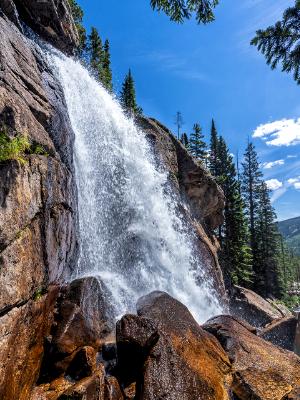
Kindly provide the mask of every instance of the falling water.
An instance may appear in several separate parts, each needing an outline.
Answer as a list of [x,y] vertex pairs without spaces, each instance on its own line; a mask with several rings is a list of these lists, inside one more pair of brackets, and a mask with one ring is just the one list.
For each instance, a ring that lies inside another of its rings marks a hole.
[[[203,321],[222,310],[209,284],[209,277],[205,276],[205,268],[194,255],[192,247],[192,238],[188,228],[176,210],[176,204],[167,182],[167,175],[162,166],[155,167],[154,157],[145,135],[132,120],[126,117],[117,101],[97,82],[81,64],[60,54],[52,54],[50,58],[63,88],[70,119],[75,135],[75,166],[78,195],[80,242],[80,255],[75,277],[92,276],[99,277],[105,284],[110,292],[116,315],[135,310],[136,299],[154,290],[165,291],[186,304],[197,319]],[[202,278],[202,284],[195,284],[195,269]]]

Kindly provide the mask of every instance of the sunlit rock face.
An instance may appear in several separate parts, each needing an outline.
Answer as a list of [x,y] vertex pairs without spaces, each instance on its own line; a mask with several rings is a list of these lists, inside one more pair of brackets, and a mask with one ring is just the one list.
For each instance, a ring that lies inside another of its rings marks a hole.
[[[26,156],[24,163],[8,161],[0,165],[0,353],[0,399],[28,399],[33,385],[37,379],[43,353],[44,339],[49,333],[52,324],[54,308],[58,290],[54,285],[60,284],[74,266],[76,255],[76,204],[75,187],[72,175],[72,149],[73,135],[66,114],[62,92],[55,79],[47,68],[42,56],[35,46],[22,35],[20,23],[23,14],[18,14],[20,4],[2,0],[0,4],[0,65],[0,126],[11,138],[17,134],[27,136],[31,144],[42,146],[44,155],[32,154]],[[39,7],[47,8],[55,21],[54,14],[59,19],[57,12],[52,2],[40,2]],[[32,10],[32,16],[39,12],[37,4],[22,2],[22,7]],[[65,3],[61,2],[65,10],[65,18],[72,18],[67,16],[68,8]],[[43,18],[38,23],[42,30]],[[44,20],[46,31],[49,24]],[[66,46],[71,46],[71,42],[66,41]],[[54,36],[55,28],[50,35]]]

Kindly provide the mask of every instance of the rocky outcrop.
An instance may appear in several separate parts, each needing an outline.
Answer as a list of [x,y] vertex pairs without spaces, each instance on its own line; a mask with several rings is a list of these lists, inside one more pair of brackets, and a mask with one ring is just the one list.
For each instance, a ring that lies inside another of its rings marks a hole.
[[264,400],[281,400],[292,398],[298,392],[300,385],[300,358],[294,354],[290,352],[277,347],[254,334],[245,324],[238,320],[229,316],[222,316],[211,319],[203,327],[206,331],[214,335],[222,345],[232,363],[233,380],[232,389],[234,393],[239,400],[247,400],[251,399]]
[[45,1],[33,0],[0,0],[0,7],[4,14],[22,31],[21,20],[41,37],[62,51],[71,55],[78,44],[78,35],[72,16],[68,1],[60,0],[49,0]]
[[139,300],[137,307],[139,316],[129,315],[125,316],[117,323],[117,340],[120,377],[125,387],[136,382],[136,399],[154,400],[159,398],[177,400],[201,399],[214,400],[229,399],[230,373],[230,362],[220,345],[214,337],[201,329],[185,306],[165,293],[155,292]]
[[[211,277],[211,282],[220,298],[221,302],[225,304],[227,301],[222,272],[218,260],[218,255],[219,245],[214,235],[213,230],[223,222],[224,195],[222,191],[208,171],[202,165],[192,158],[185,148],[173,135],[170,131],[157,120],[150,118],[138,118],[138,124],[146,134],[153,148],[159,167],[162,163],[168,174],[173,193],[177,195],[179,205],[178,212],[181,212],[185,219],[190,221],[192,226],[194,226],[194,233],[195,237],[194,248],[202,264],[206,266],[207,275]],[[184,203],[187,207],[180,205]]]
[[290,316],[277,320],[275,320],[263,328],[261,332],[259,332],[259,336],[268,341],[287,350],[294,351],[295,345],[296,335],[298,320],[294,316]]
[[286,311],[275,306],[270,302],[266,300],[253,291],[237,286],[236,285],[233,289],[232,295],[230,299],[230,309],[232,314],[243,319],[245,319],[252,325],[259,327],[263,327],[270,323],[274,320],[278,320],[292,314],[288,310]]
[[[92,347],[97,352],[103,343],[107,341],[114,330],[114,319],[112,309],[108,302],[107,290],[102,282],[95,278],[82,278],[74,281],[70,284],[62,289],[57,304],[57,311],[55,321],[45,348],[44,360],[40,376],[40,381],[44,382],[53,380],[65,373],[69,376],[74,376],[78,364],[83,360],[87,360],[88,356],[92,354]],[[87,365],[84,369],[86,374],[87,369],[92,368]]]
[[[32,151],[25,156],[25,162],[7,161],[0,164],[0,358],[0,397],[4,400],[28,400],[30,392],[38,377],[44,349],[44,340],[50,333],[58,290],[50,288],[61,284],[74,267],[77,252],[76,229],[76,193],[73,178],[72,146],[73,142],[73,135],[68,119],[62,91],[37,48],[22,35],[20,21],[24,21],[35,29],[37,25],[32,25],[24,18],[26,9],[36,24],[43,25],[50,35],[60,35],[61,44],[71,49],[71,43],[56,27],[59,18],[66,31],[75,29],[70,18],[70,26],[62,16],[68,19],[68,7],[64,1],[54,2],[40,2],[0,0],[0,25],[0,130],[12,137],[18,134],[26,136],[33,148],[40,146],[42,156]],[[53,25],[53,33],[48,27],[46,15]]]

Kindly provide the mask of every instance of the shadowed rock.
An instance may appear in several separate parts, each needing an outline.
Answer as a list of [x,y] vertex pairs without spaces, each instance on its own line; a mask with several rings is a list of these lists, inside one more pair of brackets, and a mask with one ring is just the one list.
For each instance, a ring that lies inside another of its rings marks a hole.
[[246,325],[231,316],[220,316],[210,320],[202,327],[208,332],[214,335],[222,345],[232,363],[233,379],[232,390],[239,400],[247,400],[251,399],[260,400],[281,400],[286,399],[289,394],[298,390],[300,386],[300,358],[291,352],[279,348],[257,336],[248,330]]
[[271,342],[275,345],[279,346],[285,349],[292,351],[294,350],[296,334],[297,325],[298,321],[296,317],[290,316],[291,317],[286,317],[279,320],[276,320],[266,326],[259,334],[259,336],[266,340]]

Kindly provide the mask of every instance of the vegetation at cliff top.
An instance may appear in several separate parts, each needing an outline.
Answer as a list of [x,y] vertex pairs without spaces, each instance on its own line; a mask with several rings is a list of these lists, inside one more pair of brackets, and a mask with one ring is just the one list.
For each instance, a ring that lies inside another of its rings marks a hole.
[[130,68],[125,78],[120,95],[120,102],[126,112],[130,115],[137,115],[142,114],[142,109],[137,105],[136,98],[135,86],[131,71]]

